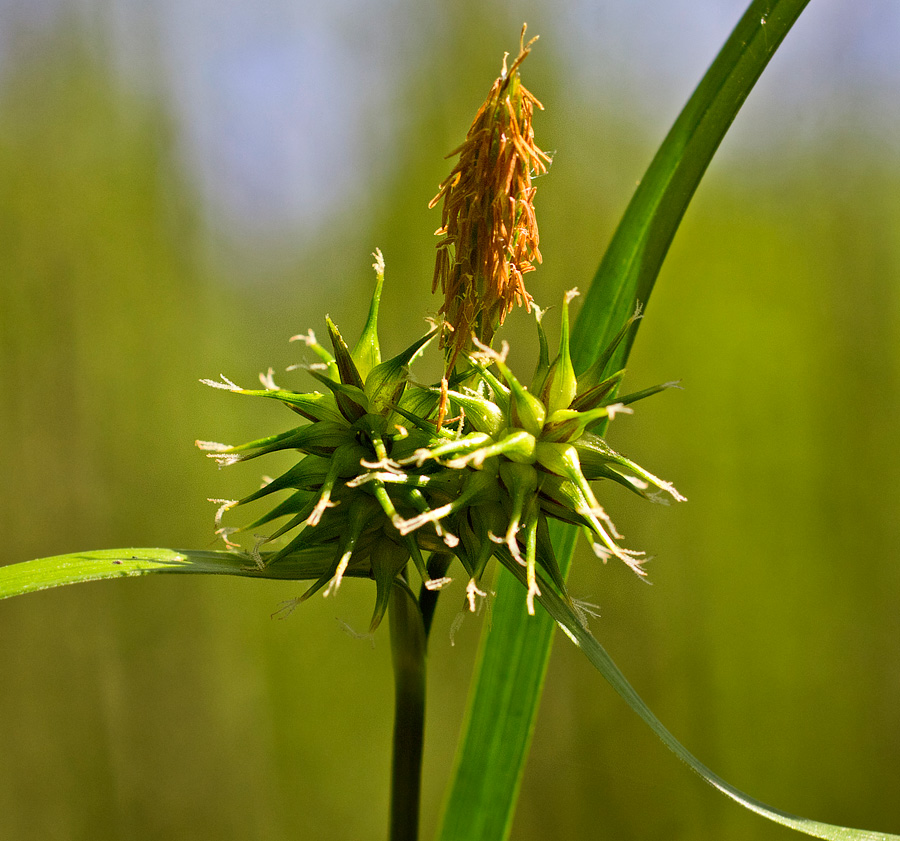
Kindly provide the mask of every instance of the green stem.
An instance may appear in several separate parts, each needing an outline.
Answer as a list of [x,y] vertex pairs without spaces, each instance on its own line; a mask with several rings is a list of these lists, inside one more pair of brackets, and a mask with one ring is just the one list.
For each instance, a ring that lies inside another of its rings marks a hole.
[[390,826],[389,841],[417,841],[419,820],[422,758],[424,734],[425,688],[425,656],[426,646],[425,631],[421,612],[411,592],[402,584],[396,583],[392,590],[389,608],[389,618],[395,685],[395,710],[393,740]]
[[[440,590],[429,590],[423,585],[420,590],[419,599],[419,606],[423,621],[426,644],[429,635]],[[444,577],[453,559],[453,555],[449,553],[433,553],[429,559],[427,569],[429,576],[433,579],[438,579]]]

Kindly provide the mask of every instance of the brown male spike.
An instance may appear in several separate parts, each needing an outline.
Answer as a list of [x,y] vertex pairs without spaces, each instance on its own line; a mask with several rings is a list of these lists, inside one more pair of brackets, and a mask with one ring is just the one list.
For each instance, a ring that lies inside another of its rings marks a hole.
[[502,70],[473,121],[464,143],[447,156],[459,155],[459,161],[428,206],[433,207],[443,198],[442,223],[436,234],[442,238],[437,247],[433,291],[440,285],[446,298],[440,310],[447,327],[441,343],[447,350],[447,372],[452,370],[461,351],[471,346],[472,334],[487,345],[516,302],[530,310],[532,298],[524,286],[524,277],[541,258],[533,201],[536,191],[531,177],[545,173],[552,159],[535,145],[532,118],[534,108],[544,107],[520,82],[518,71],[536,38],[524,43],[526,26],[522,28],[519,54],[507,70],[505,54]]

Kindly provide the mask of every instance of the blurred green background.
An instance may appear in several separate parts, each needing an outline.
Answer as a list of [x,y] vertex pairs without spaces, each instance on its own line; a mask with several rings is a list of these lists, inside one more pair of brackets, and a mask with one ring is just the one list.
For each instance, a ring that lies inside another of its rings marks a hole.
[[[305,385],[302,373],[280,373],[302,357],[285,339],[332,316],[350,336],[360,329],[372,280],[370,251],[380,245],[388,262],[381,343],[392,354],[415,338],[438,305],[429,293],[437,216],[425,207],[450,165],[442,156],[459,142],[524,18],[543,38],[524,68],[525,82],[548,107],[537,119],[538,141],[558,156],[537,194],[545,265],[528,279],[540,304],[558,304],[564,289],[588,284],[619,216],[665,130],[741,11],[742,2],[600,4],[535,2],[418,4],[246,4],[96,2],[69,6],[61,1],[0,7],[0,564],[93,547],[214,545],[211,498],[240,496],[255,485],[262,463],[219,471],[192,446],[195,438],[237,442],[290,426],[291,416],[198,385],[220,373],[246,385],[271,364],[285,386]],[[630,363],[632,387],[682,377],[684,390],[658,396],[612,426],[611,443],[683,490],[691,502],[666,509],[634,501],[613,487],[600,495],[630,543],[654,553],[650,585],[582,550],[572,580],[573,594],[601,606],[593,630],[664,723],[700,758],[736,785],[781,808],[827,821],[900,832],[900,447],[900,156],[897,146],[900,21],[889,3],[813,3],[749,101],[695,199],[662,273]],[[335,600],[314,599],[282,622],[269,617],[301,588],[282,583],[160,577],[51,591],[0,603],[0,839],[348,839],[384,837],[392,696],[387,631],[370,641],[352,635],[367,625],[373,588],[349,581]],[[556,646],[514,829],[514,839],[780,839],[791,835],[730,804],[673,759],[564,638]],[[482,618],[466,618],[451,643],[450,629],[462,605],[462,586],[443,597],[432,638],[423,823],[432,834],[449,774]],[[509,321],[513,366],[527,373],[536,353],[529,319],[516,313]]]

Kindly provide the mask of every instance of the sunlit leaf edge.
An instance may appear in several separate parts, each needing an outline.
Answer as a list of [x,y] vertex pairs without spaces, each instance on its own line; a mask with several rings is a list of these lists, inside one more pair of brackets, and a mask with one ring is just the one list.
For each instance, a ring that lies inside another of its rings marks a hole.
[[[210,550],[180,550],[160,548],[127,548],[79,552],[10,564],[0,567],[0,599],[76,583],[159,574],[202,574],[225,575],[262,579],[293,580],[317,579],[329,568],[330,558],[311,558],[307,556],[289,556],[269,566],[260,567],[250,555],[235,552]],[[346,575],[358,574],[351,568]]]

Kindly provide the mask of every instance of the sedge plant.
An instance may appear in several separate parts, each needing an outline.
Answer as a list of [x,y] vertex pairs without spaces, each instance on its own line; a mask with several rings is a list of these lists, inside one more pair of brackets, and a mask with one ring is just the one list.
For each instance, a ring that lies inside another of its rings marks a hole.
[[[617,231],[573,327],[569,311],[579,292],[570,290],[561,301],[559,343],[552,351],[543,328],[544,313],[525,284],[541,258],[533,178],[548,171],[551,158],[538,147],[532,120],[543,105],[521,82],[520,70],[532,47],[523,33],[517,56],[502,67],[462,144],[451,154],[458,159],[431,204],[442,208],[432,289],[444,296],[437,315],[424,334],[394,356],[383,358],[378,323],[386,261],[375,251],[375,281],[367,320],[359,336],[349,343],[333,320],[325,318],[326,344],[311,331],[297,337],[308,360],[290,375],[311,378],[314,391],[278,384],[272,371],[261,377],[262,388],[244,388],[224,377],[205,384],[234,394],[277,401],[298,418],[296,426],[237,446],[198,440],[198,447],[222,467],[281,452],[296,453],[294,464],[243,498],[217,500],[216,529],[226,548],[206,551],[139,549],[79,553],[0,568],[0,598],[78,581],[160,573],[202,573],[308,581],[306,592],[281,606],[287,612],[315,594],[334,597],[347,579],[367,579],[373,583],[372,634],[388,619],[396,691],[389,837],[394,841],[418,839],[428,637],[440,593],[456,577],[464,581],[463,605],[473,612],[488,595],[496,566],[500,568],[492,627],[486,632],[467,724],[440,831],[440,839],[503,839],[508,832],[554,625],[558,625],[673,751],[709,782],[752,812],[821,839],[897,838],[810,821],[777,810],[740,792],[700,763],[666,730],[627,682],[585,624],[585,611],[570,595],[565,581],[575,539],[581,533],[601,559],[620,561],[643,578],[645,556],[639,548],[626,546],[601,500],[606,479],[647,500],[685,501],[677,489],[610,445],[605,434],[612,419],[675,383],[623,391],[624,364],[660,266],[691,195],[739,106],[805,4],[800,0],[753,3],[660,149]],[[517,350],[503,340],[503,321],[516,304],[533,315],[539,360],[530,378],[518,372]],[[436,383],[420,383],[415,373],[416,360],[427,352],[442,354],[443,377]],[[269,509],[248,523],[237,519],[242,505],[268,502]],[[491,717],[495,739],[482,739],[484,717]]]

